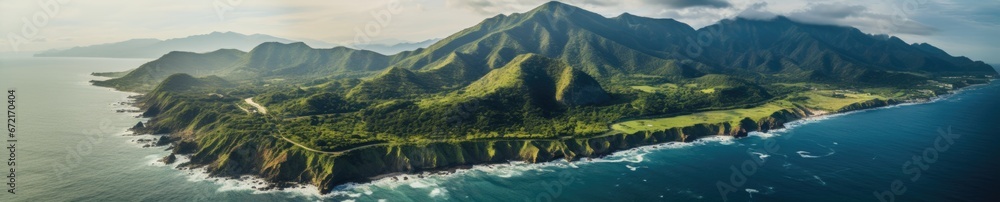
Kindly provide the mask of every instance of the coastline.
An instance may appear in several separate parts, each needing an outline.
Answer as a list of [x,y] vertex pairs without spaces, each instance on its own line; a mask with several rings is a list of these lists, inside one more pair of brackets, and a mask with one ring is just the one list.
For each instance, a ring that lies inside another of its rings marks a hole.
[[[989,83],[966,86],[932,98],[924,100],[895,101],[889,100],[878,103],[861,105],[848,110],[828,113],[819,111],[785,114],[785,118],[781,120],[774,120],[766,124],[761,124],[759,130],[746,130],[739,133],[724,133],[709,130],[707,134],[682,134],[678,141],[678,137],[668,138],[662,134],[658,139],[656,135],[644,134],[625,134],[619,131],[609,131],[617,133],[606,136],[572,138],[563,140],[503,140],[528,144],[541,141],[561,142],[586,141],[597,139],[604,142],[615,142],[618,146],[608,147],[578,155],[557,154],[545,155],[536,155],[531,158],[522,158],[526,156],[507,156],[501,161],[468,162],[452,165],[446,165],[429,168],[404,168],[388,172],[377,172],[368,176],[328,181],[324,180],[324,184],[313,184],[301,178],[297,181],[285,180],[276,180],[273,173],[266,173],[259,170],[230,170],[220,173],[218,168],[211,168],[210,164],[187,161],[174,163],[175,169],[197,171],[206,175],[205,180],[214,178],[218,183],[219,179],[242,181],[252,179],[249,184],[263,182],[260,187],[252,186],[254,193],[268,193],[274,191],[284,191],[292,188],[297,192],[301,192],[301,187],[319,191],[315,194],[308,194],[322,196],[331,194],[355,185],[380,182],[407,180],[406,178],[421,178],[426,175],[448,175],[485,167],[512,165],[516,162],[522,162],[527,165],[544,164],[556,162],[563,158],[567,163],[596,161],[601,163],[603,158],[637,150],[645,150],[662,147],[668,148],[677,144],[689,144],[704,140],[708,141],[719,140],[725,141],[746,136],[754,132],[766,133],[770,131],[789,129],[799,123],[807,121],[851,114],[856,112],[911,105],[936,102],[970,89],[991,84]],[[388,149],[388,151],[400,152],[414,145],[375,146],[364,150]],[[639,136],[644,136],[643,141],[634,142],[622,141]],[[436,144],[453,144],[451,143],[432,143],[421,146],[432,147]],[[172,148],[180,142],[173,138],[170,148]],[[331,161],[343,160],[345,158],[336,158]],[[657,140],[647,141],[651,138]]]

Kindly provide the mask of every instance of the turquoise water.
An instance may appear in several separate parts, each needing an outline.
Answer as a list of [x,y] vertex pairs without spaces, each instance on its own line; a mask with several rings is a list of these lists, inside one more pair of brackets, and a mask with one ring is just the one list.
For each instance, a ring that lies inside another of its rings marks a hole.
[[[993,182],[999,181],[1000,160],[1000,104],[1000,83],[977,87],[931,103],[884,108],[797,122],[790,129],[756,134],[744,139],[717,138],[693,143],[660,145],[621,152],[604,158],[572,163],[558,162],[531,165],[520,163],[476,167],[445,175],[408,175],[406,180],[387,179],[365,184],[344,185],[333,194],[318,196],[310,188],[266,192],[252,191],[250,182],[209,178],[197,171],[178,170],[154,162],[167,153],[162,148],[145,148],[131,141],[146,137],[124,136],[125,129],[141,120],[133,114],[115,112],[130,94],[89,85],[86,81],[102,78],[90,76],[90,72],[119,71],[136,67],[147,60],[54,58],[0,58],[0,88],[16,88],[18,98],[17,195],[0,195],[0,201],[136,201],[243,201],[247,200],[464,201],[696,201],[748,201],[879,201],[875,193],[887,193],[899,201],[997,201],[991,195]],[[941,128],[957,136],[945,150],[934,148]],[[927,149],[934,150],[933,163],[907,164],[916,154],[920,160]],[[895,179],[907,189],[896,196],[890,188]],[[720,194],[719,182],[727,185],[727,195]]]

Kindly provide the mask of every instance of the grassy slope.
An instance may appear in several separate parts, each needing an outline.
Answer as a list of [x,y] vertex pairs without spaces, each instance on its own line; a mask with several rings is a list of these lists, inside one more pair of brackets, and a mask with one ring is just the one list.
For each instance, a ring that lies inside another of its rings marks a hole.
[[124,76],[103,81],[92,81],[94,85],[115,88],[119,90],[145,92],[151,90],[164,79],[172,75],[179,73],[183,73],[198,77],[214,75],[219,75],[219,72],[242,59],[245,53],[241,51],[232,49],[225,49],[203,54],[185,52],[171,52],[156,60],[147,63],[134,70],[130,71]]
[[[633,133],[640,131],[662,130],[690,126],[705,123],[711,124],[720,123],[730,123],[734,125],[745,118],[749,118],[753,120],[758,120],[779,111],[793,108],[797,105],[805,107],[809,109],[818,110],[829,112],[835,112],[853,104],[860,103],[876,99],[885,100],[883,96],[863,94],[856,94],[846,93],[844,98],[830,97],[834,91],[830,90],[820,90],[795,93],[789,96],[791,98],[771,102],[757,107],[742,109],[721,110],[702,112],[686,115],[663,118],[635,120],[612,124],[611,129],[628,133]],[[809,98],[807,99],[794,99],[800,97]]]

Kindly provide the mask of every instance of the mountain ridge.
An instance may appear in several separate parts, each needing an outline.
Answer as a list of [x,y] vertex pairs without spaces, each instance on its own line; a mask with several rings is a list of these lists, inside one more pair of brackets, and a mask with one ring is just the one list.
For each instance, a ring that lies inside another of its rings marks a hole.
[[[423,83],[443,83],[448,86],[469,84],[493,69],[502,67],[519,55],[536,54],[562,61],[602,81],[612,78],[636,75],[656,75],[672,78],[690,78],[706,74],[730,74],[759,78],[804,79],[872,83],[883,82],[877,78],[892,77],[909,82],[920,82],[927,79],[901,72],[913,72],[921,74],[958,74],[965,72],[997,73],[989,65],[963,57],[956,57],[928,44],[908,44],[895,37],[867,34],[851,27],[799,23],[780,15],[771,20],[730,19],[696,30],[676,20],[648,18],[625,13],[610,18],[563,3],[549,2],[527,12],[495,16],[438,41],[429,47],[387,55],[369,51],[338,47],[327,49],[314,49],[302,43],[262,43],[253,49],[219,76],[229,79],[261,79],[281,76],[308,79],[327,77],[366,77],[391,67],[403,68],[421,75],[418,79],[434,79]],[[690,44],[707,32],[714,43]],[[703,46],[703,53],[697,55],[685,54],[691,46]],[[169,54],[157,60],[170,58]],[[432,90],[413,93],[436,92]]]

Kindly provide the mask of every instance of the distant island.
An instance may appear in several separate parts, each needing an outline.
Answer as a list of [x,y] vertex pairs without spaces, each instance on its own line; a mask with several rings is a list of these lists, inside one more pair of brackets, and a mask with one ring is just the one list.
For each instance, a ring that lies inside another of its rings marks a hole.
[[[118,58],[157,58],[172,51],[199,52],[197,53],[213,51],[220,49],[230,49],[249,50],[262,43],[269,42],[275,42],[290,43],[299,41],[260,34],[247,35],[233,32],[211,32],[213,33],[164,40],[156,39],[133,39],[119,42],[77,47],[61,50],[49,50],[36,53],[34,57],[95,57]],[[308,41],[307,43],[323,47],[333,47],[333,45],[317,41]]]
[[[134,39],[112,43],[76,47],[59,50],[48,50],[34,54],[35,57],[93,57],[116,58],[157,58],[174,51],[201,53],[224,49],[233,49],[247,51],[262,43],[271,42],[288,43],[303,42],[314,47],[334,47],[339,45],[313,40],[295,40],[260,34],[247,35],[234,32],[213,32],[208,34],[163,40],[157,39]],[[426,47],[441,39],[431,39],[425,41],[409,43],[387,44],[374,43],[370,44],[355,44],[356,48],[373,51],[383,54],[394,54],[405,51]]]
[[163,159],[170,164],[179,155],[190,155],[191,159],[180,166],[206,168],[212,176],[234,177],[253,174],[274,183],[271,189],[310,183],[325,193],[346,182],[363,182],[389,174],[442,170],[465,166],[513,161],[540,162],[598,157],[629,148],[671,142],[688,142],[711,136],[743,137],[754,131],[768,131],[803,118],[931,99],[966,86],[988,83],[999,74],[990,65],[963,57],[955,57],[929,44],[909,44],[896,37],[867,34],[855,28],[801,23],[781,16],[771,19],[730,19],[699,29],[671,19],[657,19],[625,14],[610,18],[560,2],[549,2],[527,12],[492,17],[423,48],[389,55],[341,47],[319,50],[304,43],[265,42],[247,51],[224,49],[205,53],[171,52],[128,72],[94,73],[113,78],[92,84],[145,94],[137,100],[149,121],[132,129],[138,133],[165,134],[156,144],[171,145],[172,154]]

